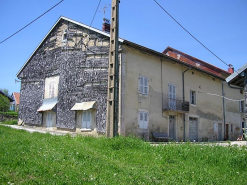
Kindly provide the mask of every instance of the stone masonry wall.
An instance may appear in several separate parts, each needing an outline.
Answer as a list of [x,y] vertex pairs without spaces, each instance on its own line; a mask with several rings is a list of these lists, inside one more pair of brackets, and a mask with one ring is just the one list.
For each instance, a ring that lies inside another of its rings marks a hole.
[[[75,115],[75,111],[69,110],[77,103],[88,101],[97,101],[97,106],[96,123],[98,132],[104,132],[106,128],[106,116],[107,94],[108,57],[109,47],[109,38],[105,36],[82,27],[63,20],[64,21],[60,21],[36,52],[27,64],[22,70],[18,77],[22,80],[21,89],[21,93],[19,111],[19,118],[27,123],[41,125],[42,123],[42,114],[37,112],[37,110],[42,104],[44,96],[45,82],[45,78],[57,75],[59,75],[57,114],[57,120],[56,125],[60,128],[74,129],[76,124]],[[63,39],[66,32],[67,40]]]

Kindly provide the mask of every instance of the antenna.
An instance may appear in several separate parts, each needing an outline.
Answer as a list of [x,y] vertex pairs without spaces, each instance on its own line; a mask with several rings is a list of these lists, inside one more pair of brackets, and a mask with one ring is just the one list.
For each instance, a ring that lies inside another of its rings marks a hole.
[[105,18],[105,16],[107,9],[108,8],[112,5],[108,4],[108,7],[105,3],[105,7],[104,5],[103,9],[102,9],[98,12],[103,12],[104,14],[104,16],[103,21]]

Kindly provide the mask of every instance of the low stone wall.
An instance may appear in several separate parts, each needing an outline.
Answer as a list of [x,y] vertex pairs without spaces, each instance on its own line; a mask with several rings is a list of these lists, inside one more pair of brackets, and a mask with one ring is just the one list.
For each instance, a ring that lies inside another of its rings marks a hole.
[[2,122],[6,120],[9,120],[18,119],[18,116],[10,115],[5,115],[0,113],[0,122]]

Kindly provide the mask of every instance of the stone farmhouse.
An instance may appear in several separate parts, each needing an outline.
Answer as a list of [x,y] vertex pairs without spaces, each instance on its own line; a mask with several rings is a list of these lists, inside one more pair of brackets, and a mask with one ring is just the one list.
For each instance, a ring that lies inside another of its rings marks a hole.
[[[229,87],[225,80],[231,73],[169,47],[162,52],[158,52],[132,42],[119,38],[119,114],[118,133],[123,136],[134,135],[152,141],[152,133],[166,133],[170,139],[179,141],[184,140],[209,141],[218,140],[236,140],[241,131],[240,127],[244,121],[243,106],[243,91]],[[73,132],[90,135],[97,135],[106,133],[106,122],[109,48],[110,34],[65,17],[60,17],[47,34],[20,70],[17,75],[21,82],[19,113],[19,121],[30,125],[34,125],[51,129],[69,130]]]

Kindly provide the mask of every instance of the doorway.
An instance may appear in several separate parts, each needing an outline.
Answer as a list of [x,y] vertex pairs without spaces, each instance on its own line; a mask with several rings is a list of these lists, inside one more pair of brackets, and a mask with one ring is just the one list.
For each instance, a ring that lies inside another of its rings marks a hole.
[[169,137],[175,139],[176,139],[175,134],[175,127],[176,129],[175,122],[176,124],[175,116],[170,115],[169,118]]
[[189,120],[189,140],[192,141],[198,141],[198,120],[199,119],[190,117]]
[[225,140],[229,140],[229,124],[226,124],[226,131]]

